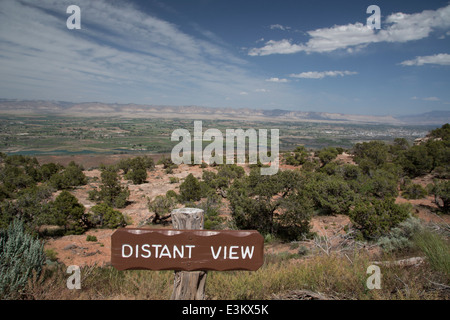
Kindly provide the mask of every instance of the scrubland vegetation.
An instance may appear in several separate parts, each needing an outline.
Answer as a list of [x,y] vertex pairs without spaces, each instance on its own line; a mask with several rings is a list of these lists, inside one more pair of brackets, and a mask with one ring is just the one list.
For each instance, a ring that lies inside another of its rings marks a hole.
[[[283,298],[290,292],[303,289],[321,293],[330,298],[345,299],[449,299],[450,265],[449,224],[428,226],[416,217],[410,201],[397,202],[398,196],[410,200],[433,196],[436,207],[432,213],[441,216],[450,214],[450,124],[431,131],[422,143],[411,145],[402,137],[391,143],[376,141],[357,143],[350,149],[330,147],[314,150],[299,146],[281,156],[284,166],[276,175],[264,176],[259,174],[260,163],[250,166],[248,174],[240,165],[202,164],[203,173],[200,180],[189,174],[182,182],[173,177],[171,183],[181,182],[177,193],[173,190],[148,200],[149,218],[146,224],[167,224],[171,210],[178,206],[200,207],[205,211],[205,229],[256,229],[265,237],[267,244],[286,243],[297,249],[295,253],[268,253],[263,267],[255,272],[209,272],[206,293],[209,299],[260,299]],[[63,266],[49,262],[56,259],[51,252],[44,253],[42,244],[46,237],[84,233],[91,228],[115,228],[130,225],[131,219],[117,210],[127,206],[130,193],[128,184],[145,184],[149,172],[155,169],[154,161],[147,156],[131,158],[110,166],[101,166],[100,185],[89,192],[89,199],[97,204],[87,210],[71,192],[75,188],[90,183],[81,166],[73,162],[65,167],[55,163],[39,164],[35,157],[0,154],[0,298],[5,299],[135,299],[168,299],[172,288],[173,272],[130,271],[120,272],[111,267],[82,267],[82,290],[64,291],[67,275]],[[345,246],[335,251],[330,239],[314,233],[311,228],[311,220],[314,216],[346,215],[352,223],[344,227]],[[382,289],[370,290],[366,287],[367,269],[375,257],[366,248],[378,247],[383,250],[375,258],[383,262]],[[422,263],[408,267],[394,263],[401,257],[423,257]],[[164,157],[160,163],[168,175],[177,167]],[[424,176],[432,177],[433,182],[423,186],[413,181]],[[335,159],[345,152],[352,156],[352,162],[342,163]],[[51,234],[42,226],[59,225],[58,234]],[[309,240],[315,243],[314,250],[305,248],[302,243]],[[128,180],[126,185],[121,178]]]

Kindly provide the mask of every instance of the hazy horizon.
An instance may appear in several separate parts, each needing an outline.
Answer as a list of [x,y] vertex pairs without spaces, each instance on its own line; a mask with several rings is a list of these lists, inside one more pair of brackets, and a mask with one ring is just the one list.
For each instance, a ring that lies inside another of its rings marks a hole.
[[[37,102],[41,101],[47,103],[53,103],[57,104],[59,103],[76,105],[89,104],[99,104],[110,105],[127,106],[131,105],[153,107],[182,108],[196,107],[200,108],[211,109],[251,110],[265,111],[267,112],[274,111],[293,112],[316,113],[324,113],[348,115],[383,117],[399,117],[416,116],[425,114],[440,113],[444,113],[450,115],[450,110],[432,110],[423,112],[411,113],[398,114],[392,113],[380,114],[360,113],[356,112],[352,113],[346,113],[337,111],[335,112],[330,112],[318,110],[313,111],[301,109],[291,110],[279,108],[267,109],[255,107],[215,107],[203,105],[174,105],[152,104],[143,104],[131,102],[126,102],[122,103],[114,102],[109,103],[100,101],[82,101],[78,102],[58,100],[25,99],[0,98],[0,103],[5,102]],[[443,123],[447,122],[444,118]]]

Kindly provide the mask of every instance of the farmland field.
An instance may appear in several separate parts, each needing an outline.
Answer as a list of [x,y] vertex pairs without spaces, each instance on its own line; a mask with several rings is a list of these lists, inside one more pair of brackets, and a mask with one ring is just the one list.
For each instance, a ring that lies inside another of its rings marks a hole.
[[[83,117],[35,116],[23,116],[1,115],[0,120],[0,152],[11,154],[38,155],[104,154],[144,153],[168,153],[177,142],[169,140],[174,129],[186,129],[193,134],[193,119],[153,119],[109,117]],[[317,122],[279,122],[216,120],[202,120],[203,131],[212,128],[216,128],[224,134],[226,129],[279,129],[280,135],[280,150],[290,150],[299,145],[304,145],[308,148],[318,149],[327,146],[349,148],[358,142],[377,140],[388,142],[392,141],[396,138],[404,138],[410,142],[419,137],[423,137],[434,126],[406,126],[354,124],[341,124]]]

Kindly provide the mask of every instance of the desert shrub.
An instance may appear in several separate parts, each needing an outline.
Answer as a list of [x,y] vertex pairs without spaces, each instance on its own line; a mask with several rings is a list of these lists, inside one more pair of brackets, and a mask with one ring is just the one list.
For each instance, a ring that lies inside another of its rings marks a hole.
[[[36,182],[40,182],[42,178],[41,170],[38,162],[36,158],[28,156],[18,155],[12,155],[4,157],[4,163],[3,170],[1,170],[0,175],[4,183],[9,184],[18,188],[18,189],[33,186]],[[22,185],[25,181],[28,185]]]
[[402,153],[410,148],[409,142],[404,138],[395,138],[393,142],[389,147],[389,151],[393,156],[394,154],[394,158],[399,156]]
[[204,211],[204,229],[209,229],[211,230],[220,229],[222,224],[226,220],[220,216],[221,197],[215,193],[211,193],[207,195],[206,199],[202,199],[202,201],[198,205],[194,206],[201,209]]
[[177,193],[173,190],[168,190],[166,193],[166,197],[168,197],[169,199],[169,197],[174,199],[176,201],[178,197]]
[[328,175],[335,175],[339,169],[340,165],[336,162],[330,162],[321,166],[317,171],[318,172],[325,173]]
[[326,147],[328,148],[324,148],[317,152],[317,155],[323,165],[325,165],[329,163],[336,158],[339,153],[336,148],[332,147]]
[[122,170],[125,175],[131,170],[138,168],[142,168],[146,169],[153,170],[155,166],[154,161],[153,159],[147,156],[140,156],[136,157],[127,159],[122,159],[118,164],[118,168]]
[[379,238],[384,235],[387,235],[390,230],[401,222],[408,218],[410,214],[411,206],[410,204],[396,204],[394,198],[388,198],[386,199],[380,199],[364,200],[357,202],[354,208],[350,212],[350,217],[353,222],[364,238],[373,240]]
[[245,175],[245,171],[242,167],[235,164],[230,164],[226,165],[221,165],[217,172],[217,176],[226,178],[227,180],[231,182],[233,180],[237,178],[239,178]]
[[169,177],[169,182],[172,184],[177,183],[179,182],[179,178],[175,177]]
[[433,168],[435,168],[441,166],[448,165],[448,160],[450,157],[450,140],[447,141],[443,140],[438,140],[430,139],[424,145],[426,149],[428,154],[433,160]]
[[226,179],[218,177],[217,173],[216,173],[212,171],[203,171],[202,177],[202,181],[204,185],[204,187],[215,190],[217,189],[229,187]]
[[6,228],[15,218],[21,219],[27,229],[33,229],[38,226],[47,223],[46,218],[50,211],[51,205],[50,198],[54,190],[50,187],[44,184],[39,186],[35,186],[20,190],[20,191],[15,194],[16,199],[7,199],[0,203],[0,227]]
[[64,167],[58,164],[50,163],[40,166],[36,158],[20,155],[4,155],[0,164],[0,198],[14,198],[14,195],[19,191],[28,188],[34,187],[38,184],[36,183],[49,181],[52,176],[61,174],[61,171]]
[[362,172],[359,166],[351,164],[344,164],[339,166],[336,170],[336,174],[340,175],[344,180],[348,181],[357,180],[362,174]]
[[11,164],[5,164],[0,171],[0,178],[3,185],[4,190],[11,194],[15,193],[19,190],[34,186],[36,185],[36,181],[32,177],[25,173],[25,171],[22,167],[18,167]]
[[45,250],[45,253],[46,259],[50,261],[50,262],[54,262],[58,260],[57,259],[58,254],[56,250],[52,248],[50,249]]
[[315,174],[313,178],[309,180],[309,181],[305,187],[315,203],[315,207],[319,212],[321,214],[348,214],[349,209],[352,204],[355,197],[355,194],[347,182],[338,176],[331,176],[320,174]]
[[204,171],[202,176],[201,187],[201,193],[202,197],[206,197],[210,194],[212,190],[225,198],[227,190],[231,184],[234,180],[240,178],[245,175],[245,171],[242,167],[235,164],[229,165],[221,165],[216,173],[209,171]]
[[94,189],[89,192],[89,199],[99,203],[103,202],[114,208],[124,208],[127,204],[127,200],[129,196],[129,192],[128,188],[122,186],[119,180],[119,176],[117,172],[117,168],[113,166],[102,167],[101,177],[102,183],[100,186],[100,190]]
[[139,157],[132,158],[128,159],[122,159],[118,164],[118,168],[122,170],[126,179],[132,180],[133,184],[141,184],[145,182],[147,178],[147,170],[153,170],[155,166],[153,159],[147,156]]
[[[434,174],[436,178],[443,179],[450,179],[450,163],[447,163],[447,164],[439,166],[438,166],[433,170],[433,174]],[[450,159],[450,156],[449,157]]]
[[50,184],[56,189],[61,190],[68,189],[76,186],[87,185],[87,178],[83,172],[83,168],[81,165],[77,165],[75,162],[71,161],[65,169],[61,172],[57,172],[52,175],[49,180]]
[[79,186],[84,185],[87,183],[87,179],[83,172],[84,169],[82,165],[79,165],[72,161],[71,161],[64,170],[63,175],[69,178],[69,184],[72,186]]
[[84,213],[85,209],[83,205],[79,203],[78,199],[69,192],[65,190],[61,192],[51,204],[51,208],[49,214],[47,218],[47,222],[54,225],[63,226],[66,232],[70,231],[73,233],[79,234],[84,232],[85,225],[84,221]]
[[135,168],[133,169],[127,173],[126,178],[132,180],[133,184],[141,184],[145,182],[147,178],[147,172],[145,168]]
[[92,224],[101,228],[106,228],[113,229],[126,226],[127,224],[126,218],[124,216],[120,211],[114,209],[106,203],[101,203],[96,205],[91,208],[90,213],[89,220]]
[[0,230],[0,299],[16,299],[20,297],[25,286],[34,273],[38,275],[41,273],[43,265],[45,261],[45,255],[42,242],[25,232],[23,221],[15,220],[6,229]]
[[97,242],[98,240],[96,236],[91,235],[87,235],[86,240],[86,241],[91,242]]
[[0,184],[0,202],[4,200],[12,197],[12,193],[6,189],[4,185],[2,184]]
[[201,196],[201,187],[199,182],[197,178],[196,178],[190,173],[183,182],[180,186],[180,191],[179,198],[180,196],[180,201],[186,202],[191,201],[196,201],[200,200]]
[[64,169],[64,168],[62,165],[53,163],[46,163],[41,166],[41,170],[42,178],[43,181],[48,181],[54,174],[58,173]]
[[153,200],[148,199],[148,205],[149,211],[154,213],[155,215],[152,220],[152,223],[155,224],[163,222],[169,218],[171,210],[175,208],[176,200],[176,193],[174,197],[170,195],[164,195],[166,196],[160,195],[156,196]]
[[295,240],[309,232],[309,224],[310,218],[313,212],[312,204],[308,196],[300,186],[301,177],[299,172],[290,170],[280,171],[273,175],[264,176],[259,174],[259,170],[252,170],[249,175],[235,180],[232,184],[227,193],[227,198],[230,202],[231,214],[235,225],[241,229],[255,229],[259,231],[263,234],[273,234],[291,240]]
[[313,172],[319,168],[320,166],[319,160],[315,159],[310,159],[312,160],[306,160],[302,166],[302,171],[305,172]]
[[397,187],[398,177],[392,172],[388,170],[382,169],[376,169],[371,172],[371,174],[365,182],[366,183],[365,190],[370,196],[374,196],[379,198],[394,197],[398,196],[398,191]]
[[386,163],[388,159],[389,153],[389,148],[384,142],[380,141],[371,141],[369,142],[357,143],[353,149],[354,161],[359,164],[362,170],[367,173],[371,170],[380,167]]
[[440,128],[435,129],[430,132],[430,137],[435,138],[440,138],[445,141],[450,141],[450,124],[448,123],[446,123]]
[[410,217],[405,220],[399,223],[396,227],[392,228],[388,234],[379,238],[378,243],[384,250],[388,252],[400,250],[405,250],[410,249],[414,247],[413,237],[419,232],[423,231],[423,227],[419,219],[414,217]]
[[220,227],[224,221],[224,218],[220,217],[220,214],[218,210],[214,208],[207,208],[209,209],[205,212],[204,229],[211,230],[221,229],[220,228]]
[[430,193],[435,196],[435,201],[439,208],[445,213],[450,213],[450,180],[448,181],[440,181],[430,186]]
[[292,151],[294,152],[285,152],[283,156],[285,164],[297,166],[302,165],[306,162],[308,156],[308,152],[304,146],[298,146],[297,148]]
[[173,169],[178,168],[178,165],[174,164],[171,158],[162,157],[157,163],[158,164],[162,164],[164,169],[167,174],[169,174],[173,173]]
[[412,178],[429,173],[433,168],[433,157],[429,154],[427,149],[425,145],[415,145],[410,148],[401,154],[396,162],[403,167],[405,174]]
[[420,185],[412,183],[405,186],[402,195],[402,196],[407,199],[420,199],[426,197],[428,193],[427,190]]

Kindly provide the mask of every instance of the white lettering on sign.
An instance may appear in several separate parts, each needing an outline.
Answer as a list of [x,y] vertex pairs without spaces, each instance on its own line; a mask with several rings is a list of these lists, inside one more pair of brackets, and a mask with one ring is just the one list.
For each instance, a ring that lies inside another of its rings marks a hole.
[[[181,258],[186,258],[191,259],[192,257],[193,249],[197,246],[193,245],[174,245],[170,246],[161,244],[146,244],[138,245],[122,244],[121,257],[124,258],[153,258],[157,259],[166,258],[172,259]],[[214,260],[222,259],[224,260],[229,259],[233,260],[238,259],[252,259],[254,252],[254,246],[221,246],[217,247],[211,246],[211,253]]]
[[160,258],[172,258],[174,259],[178,257],[181,258],[192,258],[192,249],[195,248],[195,245],[181,245],[180,248],[176,245],[169,247],[168,245],[156,244],[149,244],[137,245],[133,246],[129,244],[122,244],[122,250],[121,254],[122,258],[129,258],[133,256],[133,254],[135,258],[149,258],[151,257],[159,259]]
[[[248,259],[252,259],[252,258],[254,251],[254,246],[248,247],[250,246],[230,246],[229,248],[226,246],[222,247],[222,245],[215,249],[212,245],[211,247],[211,251],[213,258],[213,259],[217,260],[220,256],[224,258],[222,259],[241,259],[239,258],[246,259],[248,256]],[[239,257],[239,253],[241,254]]]

